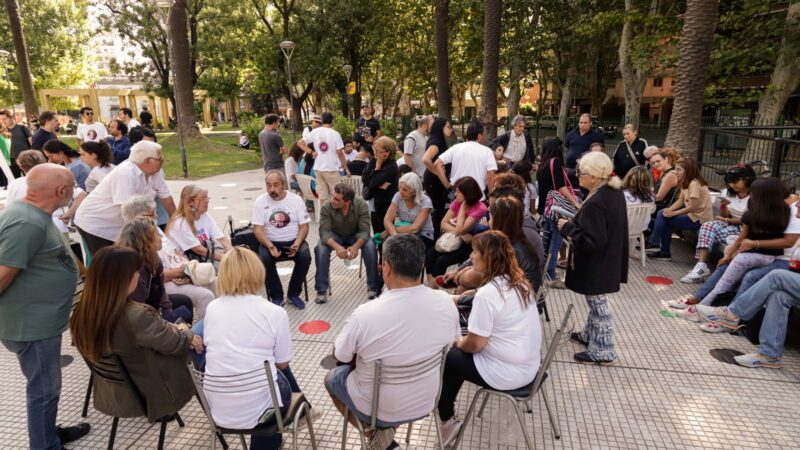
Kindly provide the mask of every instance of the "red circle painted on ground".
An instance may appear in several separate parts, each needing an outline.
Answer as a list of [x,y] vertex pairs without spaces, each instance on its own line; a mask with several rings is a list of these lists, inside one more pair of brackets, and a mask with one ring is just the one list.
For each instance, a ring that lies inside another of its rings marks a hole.
[[672,285],[673,283],[672,279],[668,278],[669,277],[655,276],[652,275],[644,277],[646,281],[652,284],[659,285]]
[[299,327],[299,331],[305,334],[317,334],[322,333],[330,329],[330,325],[328,322],[320,320],[316,320],[303,323]]

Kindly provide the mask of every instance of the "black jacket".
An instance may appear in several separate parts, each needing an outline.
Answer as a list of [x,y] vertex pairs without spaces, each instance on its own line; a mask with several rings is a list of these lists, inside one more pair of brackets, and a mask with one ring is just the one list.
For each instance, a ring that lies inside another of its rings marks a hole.
[[632,159],[627,149],[626,141],[622,140],[618,145],[613,157],[614,172],[620,179],[624,179],[626,174],[637,165],[644,165],[646,161],[644,154],[645,149],[648,145],[646,141],[637,137],[630,145],[636,159],[636,162]]
[[[524,130],[523,132],[526,148],[525,154],[523,159],[529,162],[534,163],[536,154],[532,140],[528,131]],[[510,137],[510,133],[514,133],[512,129],[504,134],[499,136],[490,144],[490,148],[494,150],[499,146],[507,149]]]
[[576,216],[562,227],[561,234],[571,240],[569,259],[565,284],[571,290],[582,295],[600,295],[619,291],[621,283],[626,283],[628,274],[628,244],[627,206],[622,190],[603,186],[583,204]]

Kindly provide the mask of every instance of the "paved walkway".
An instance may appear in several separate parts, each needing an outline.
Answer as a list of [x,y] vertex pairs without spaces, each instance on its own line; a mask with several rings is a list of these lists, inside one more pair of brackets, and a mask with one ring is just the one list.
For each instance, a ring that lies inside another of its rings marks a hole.
[[[538,448],[797,448],[797,421],[800,416],[800,355],[795,347],[788,349],[782,370],[748,369],[717,361],[708,354],[711,349],[730,348],[750,353],[755,348],[743,337],[701,333],[695,324],[660,314],[669,300],[694,289],[677,281],[692,265],[690,248],[676,242],[673,263],[648,262],[645,270],[637,260],[631,260],[630,281],[620,292],[609,297],[614,316],[618,362],[610,367],[591,367],[573,363],[572,354],[580,349],[568,342],[556,354],[545,389],[556,410],[562,433],[561,440],[554,440],[543,404],[537,400],[525,423]],[[325,412],[315,426],[320,449],[338,449],[341,445],[341,418],[332,406],[321,382],[326,372],[319,363],[330,352],[336,335],[352,310],[366,299],[366,281],[358,278],[358,272],[333,259],[331,269],[333,296],[327,305],[309,304],[304,312],[287,306],[291,322],[295,358],[291,366],[309,400]],[[249,221],[251,204],[263,191],[262,173],[256,170],[199,180],[210,192],[211,212],[220,225],[231,215],[235,224]],[[16,361],[10,353],[0,350],[0,424],[0,448],[27,448],[24,381]],[[524,449],[524,442],[512,410],[493,399],[483,418],[472,422],[465,434],[464,449]],[[77,359],[64,369],[59,423],[68,424],[79,420],[89,374],[66,335],[62,352]],[[181,430],[173,423],[169,424],[166,441],[169,449],[208,448],[209,442],[208,424],[196,401],[192,401],[180,412],[187,425]],[[119,428],[115,447],[135,449],[155,448],[159,427],[142,419],[122,419]],[[552,321],[542,326],[547,343],[570,302],[576,304],[573,327],[581,327],[586,316],[586,306],[581,297],[568,291],[550,291],[548,302]],[[112,419],[91,409],[87,419],[93,427],[89,436],[73,444],[69,448],[106,449]],[[432,449],[436,437],[430,420],[425,420],[413,429],[410,445],[403,448]],[[332,324],[329,331],[314,335],[302,334],[297,327],[310,320],[323,320]],[[467,383],[457,406],[457,413],[463,417],[475,388]],[[644,280],[646,275],[661,275],[676,281],[671,285],[653,285]],[[309,237],[312,248],[319,239],[315,222]],[[170,181],[176,197],[185,181]],[[356,433],[349,434],[348,448],[357,448]],[[305,433],[298,444],[301,449],[311,448]],[[313,290],[314,265],[307,278]],[[238,440],[229,437],[230,448],[238,448]]]

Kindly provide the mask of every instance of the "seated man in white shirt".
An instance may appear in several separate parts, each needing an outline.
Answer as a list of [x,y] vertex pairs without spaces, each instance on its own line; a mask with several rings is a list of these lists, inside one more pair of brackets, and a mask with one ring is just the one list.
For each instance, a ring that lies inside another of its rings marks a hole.
[[162,169],[164,161],[161,146],[154,142],[142,140],[132,147],[129,159],[114,168],[85,199],[78,209],[74,221],[90,255],[101,248],[112,244],[117,238],[124,225],[121,209],[122,205],[135,195],[146,195],[160,198],[168,214],[174,213],[175,205],[170,191],[166,183]]
[[254,233],[260,244],[259,253],[267,272],[266,282],[268,298],[279,307],[285,303],[284,293],[276,266],[278,261],[290,260],[295,263],[288,288],[288,299],[298,309],[305,309],[305,302],[299,297],[311,263],[311,255],[306,239],[309,229],[310,216],[301,197],[287,190],[288,186],[284,171],[280,169],[267,171],[266,180],[267,192],[256,199],[253,210]]
[[[458,313],[453,301],[447,294],[423,286],[420,281],[424,263],[425,245],[419,237],[409,234],[399,234],[388,238],[383,245],[382,273],[387,290],[377,299],[359,306],[347,320],[336,340],[333,355],[339,362],[348,363],[331,370],[326,376],[325,385],[337,409],[344,414],[345,406],[353,413],[347,419],[355,425],[356,419],[369,424],[373,386],[374,362],[379,360],[388,365],[410,365],[429,359],[460,336]],[[395,425],[424,417],[433,411],[439,385],[440,370],[434,370],[408,384],[383,384],[376,414],[378,431],[370,435],[370,448],[386,448],[392,445]]]
[[[450,190],[453,184],[462,177],[470,176],[478,182],[482,192],[486,192],[487,185],[490,192],[493,188],[495,174],[497,170],[497,162],[491,149],[482,144],[484,128],[479,121],[474,120],[469,124],[466,134],[466,142],[454,145],[439,156],[435,163],[438,177],[446,189]],[[449,180],[446,175],[444,164],[451,164],[451,172]],[[454,198],[454,191],[452,191],[450,201]]]

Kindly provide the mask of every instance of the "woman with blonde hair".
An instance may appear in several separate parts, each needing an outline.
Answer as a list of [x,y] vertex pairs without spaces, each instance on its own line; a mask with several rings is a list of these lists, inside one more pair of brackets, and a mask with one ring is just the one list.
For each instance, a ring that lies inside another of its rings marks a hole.
[[223,253],[231,248],[230,239],[223,234],[212,217],[208,214],[209,200],[208,191],[196,185],[190,184],[182,189],[179,205],[166,227],[166,233],[190,259],[198,259],[204,261],[210,257],[209,241],[215,241],[222,245],[222,249],[214,251],[213,258],[217,261],[221,260]]
[[399,170],[395,156],[398,150],[396,142],[387,136],[382,136],[374,141],[372,146],[375,156],[364,170],[362,177],[363,184],[368,187],[369,198],[364,199],[374,201],[374,212],[372,216],[373,232],[384,232],[384,218],[392,202],[394,195],[398,192]]
[[580,186],[590,192],[578,212],[571,220],[560,219],[557,224],[562,236],[570,242],[566,277],[565,282],[567,288],[586,297],[589,308],[588,320],[582,332],[573,332],[569,340],[588,347],[586,351],[575,353],[574,358],[577,362],[585,364],[611,364],[616,358],[613,341],[613,327],[606,295],[620,290],[620,283],[627,283],[628,267],[628,235],[627,208],[620,179],[612,175],[613,166],[609,157],[603,153],[591,152],[581,157],[577,170]]
[[438,410],[442,424],[442,441],[446,444],[456,436],[462,423],[455,415],[455,401],[464,381],[499,390],[511,390],[518,389],[531,383],[540,368],[541,327],[537,309],[534,304],[534,291],[518,262],[511,241],[499,230],[490,230],[476,236],[472,241],[472,261],[474,270],[482,274],[481,286],[475,294],[468,324],[468,334],[456,342],[447,355]]
[[117,417],[133,417],[145,415],[151,420],[157,420],[178,412],[194,395],[193,383],[186,369],[186,359],[189,349],[202,350],[202,342],[185,324],[173,325],[163,320],[157,310],[148,305],[133,301],[129,297],[139,285],[139,276],[143,260],[137,252],[114,244],[95,253],[85,283],[81,300],[71,315],[70,328],[72,340],[79,353],[93,363],[110,362],[109,357],[114,354],[121,359],[135,384],[147,400],[147,411],[142,411],[138,400],[124,384],[110,382],[100,377],[94,379],[94,406],[100,412]]
[[[264,289],[265,269],[260,259],[254,252],[242,247],[234,247],[222,257],[217,284],[218,298],[208,306],[202,325],[202,334],[205,347],[205,373],[214,376],[233,376],[260,372],[261,392],[254,395],[254,389],[246,389],[246,392],[207,390],[206,394],[214,421],[220,426],[235,429],[248,429],[264,423],[259,420],[273,406],[264,369],[264,361],[269,361],[280,402],[278,406],[284,415],[288,409],[292,392],[301,392],[289,368],[289,363],[293,357],[289,321],[286,311],[258,294]],[[279,434],[273,437],[253,436],[251,440],[251,449],[280,449],[281,438]],[[274,421],[274,415],[267,420]]]
[[[656,206],[658,211],[670,206],[674,201],[679,191],[678,184],[678,178],[674,168],[681,156],[675,148],[668,147],[662,149],[650,157],[650,165],[659,172],[659,177],[654,188]],[[654,213],[653,218],[656,218]]]

